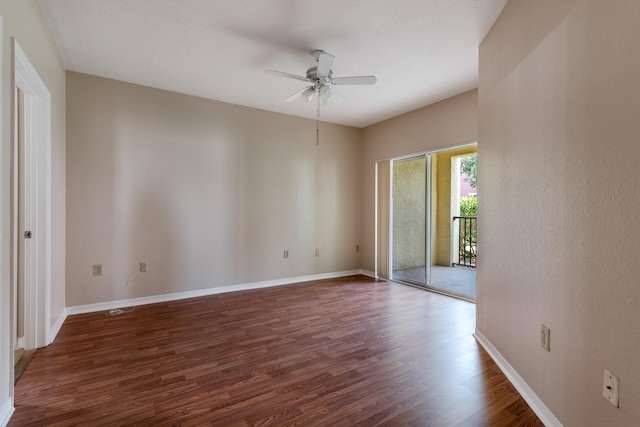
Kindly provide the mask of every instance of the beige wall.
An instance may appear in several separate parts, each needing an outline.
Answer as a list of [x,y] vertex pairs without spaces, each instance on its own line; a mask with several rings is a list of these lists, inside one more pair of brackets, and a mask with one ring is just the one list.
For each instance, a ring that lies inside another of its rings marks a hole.
[[[640,2],[634,0],[607,2],[599,0],[545,0],[537,1],[510,1],[480,49],[479,112],[479,183],[481,187],[479,229],[480,236],[477,275],[477,326],[565,426],[637,426],[640,421],[640,264],[636,260],[640,223],[632,217],[640,208],[636,183],[640,182],[640,119],[640,56],[637,49],[640,44]],[[603,373],[605,367],[620,378],[620,409],[616,409],[602,397]],[[541,322],[551,328],[551,352],[544,351],[539,345]]]
[[[366,128],[363,133],[364,148],[362,160],[362,268],[369,271],[375,271],[375,214],[376,164],[378,160],[409,154],[450,147],[476,141],[477,137],[477,91],[473,90]],[[379,237],[379,241],[385,240]]]
[[[386,278],[391,277],[391,267],[389,262],[390,252],[390,226],[389,222],[391,206],[389,202],[391,195],[390,177],[391,169],[391,160],[378,161],[375,167],[375,175],[379,177],[385,177],[379,179],[376,188],[375,203],[376,205],[375,210],[377,217],[386,219],[388,221],[378,220],[375,225],[377,233],[377,245],[379,249],[377,252],[377,258],[375,261],[374,269],[368,271],[375,272],[381,277]],[[365,251],[370,248],[364,248]],[[372,250],[368,252],[374,253]]]
[[[355,247],[360,244],[360,185],[361,129],[321,123],[321,146],[315,145],[315,121],[297,118],[74,73],[68,71],[67,156],[67,306],[79,305],[284,278],[359,269],[361,258]],[[104,276],[92,277],[92,264],[103,264]],[[138,273],[138,262],[148,262],[149,273]],[[284,249],[289,250],[289,259],[282,258]],[[314,257],[315,249],[320,248],[320,257]]]
[[64,70],[34,0],[18,1],[0,0],[0,13],[3,19],[2,70],[2,125],[0,157],[0,232],[2,236],[0,247],[0,280],[1,284],[0,295],[0,406],[12,392],[13,386],[10,380],[10,372],[14,371],[10,361],[13,343],[10,322],[11,305],[10,250],[9,242],[10,230],[10,186],[11,134],[12,124],[11,120],[12,92],[12,58],[11,37],[15,38],[19,43],[51,93],[52,121],[52,244],[53,248],[52,255],[51,323],[56,321],[64,309],[65,295],[64,281],[65,245],[65,81]]

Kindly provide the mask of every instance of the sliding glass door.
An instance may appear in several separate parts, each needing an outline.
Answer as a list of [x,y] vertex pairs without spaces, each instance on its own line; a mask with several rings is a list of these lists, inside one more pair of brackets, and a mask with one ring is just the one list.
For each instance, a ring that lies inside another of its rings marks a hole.
[[410,157],[390,160],[389,249],[390,278],[394,280],[423,287],[468,299],[475,299],[476,215],[477,189],[476,144],[446,150],[436,151]]

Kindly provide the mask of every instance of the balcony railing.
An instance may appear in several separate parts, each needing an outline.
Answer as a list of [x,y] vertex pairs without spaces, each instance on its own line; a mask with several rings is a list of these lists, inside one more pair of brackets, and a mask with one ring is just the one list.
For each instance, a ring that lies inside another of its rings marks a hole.
[[454,233],[457,238],[458,254],[458,262],[453,263],[454,266],[462,266],[475,268],[476,264],[477,221],[477,217],[473,216],[453,216]]

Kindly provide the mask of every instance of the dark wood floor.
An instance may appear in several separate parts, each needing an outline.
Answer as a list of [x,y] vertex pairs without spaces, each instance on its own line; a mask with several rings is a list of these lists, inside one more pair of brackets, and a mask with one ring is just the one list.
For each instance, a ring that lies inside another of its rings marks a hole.
[[538,426],[542,424],[473,337],[476,305],[399,284],[356,277],[247,291],[137,307],[134,312],[110,318],[103,312],[68,317],[53,345],[38,351],[15,388],[16,411],[9,426],[133,425],[146,426],[449,426]]
[[22,375],[26,369],[26,368],[35,354],[37,350],[31,349],[26,351],[23,349],[17,349],[14,353],[14,386]]

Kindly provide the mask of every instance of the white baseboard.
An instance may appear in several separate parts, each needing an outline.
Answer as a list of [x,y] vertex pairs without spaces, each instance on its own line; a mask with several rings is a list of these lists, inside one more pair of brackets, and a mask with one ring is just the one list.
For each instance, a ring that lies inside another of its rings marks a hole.
[[562,425],[542,401],[508,362],[485,336],[476,328],[474,335],[476,339],[487,352],[516,389],[538,417],[547,427],[562,427]]
[[56,321],[51,327],[49,331],[49,335],[47,338],[47,345],[51,344],[52,343],[59,332],[67,316],[67,311],[68,310],[64,309],[62,311],[56,320]]
[[0,426],[3,427],[7,426],[10,419],[14,411],[13,401],[12,397],[8,397],[4,402],[0,408]]
[[25,338],[24,336],[22,337],[18,337],[17,340],[16,348],[19,349],[24,349],[25,347]]
[[167,294],[99,303],[67,307],[65,315],[71,315],[110,310],[118,308],[129,307],[177,300],[211,295],[229,292],[264,288],[318,280],[337,278],[360,274],[366,275],[371,272],[363,272],[363,270],[350,270],[347,271],[328,273],[280,279],[233,285]]
[[358,273],[374,279],[378,279],[378,277],[374,272],[366,270],[360,269]]

